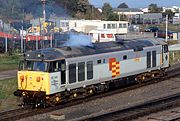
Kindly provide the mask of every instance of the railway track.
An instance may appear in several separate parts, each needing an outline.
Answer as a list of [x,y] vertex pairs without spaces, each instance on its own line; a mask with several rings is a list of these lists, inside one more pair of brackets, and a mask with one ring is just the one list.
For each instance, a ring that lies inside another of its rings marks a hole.
[[[158,117],[149,117],[145,120],[150,121],[180,121],[180,111],[173,111],[169,112],[163,115],[163,118],[162,115],[157,118]],[[167,115],[168,115],[168,116],[167,117]]]
[[17,116],[18,117],[26,113],[28,113],[28,109],[24,108],[18,108],[20,109],[16,109],[3,112],[0,113],[0,121],[3,120],[1,121],[5,120],[9,121],[10,120],[14,120],[14,118],[17,119],[15,117]]
[[60,105],[54,107],[50,107],[45,109],[38,109],[22,108],[14,110],[7,111],[5,112],[1,112],[0,115],[0,121],[12,120],[16,120],[31,116],[38,115],[36,114],[41,114],[49,112],[60,109],[67,107],[68,107],[92,100],[99,98],[101,98],[112,95],[126,91],[131,90],[144,86],[155,83],[157,83],[164,80],[180,75],[180,68],[179,66],[166,72],[169,74],[161,78],[157,78],[152,80],[153,81],[148,81],[144,83],[133,85],[120,89],[111,91],[104,93],[103,93],[89,97],[88,97],[84,99],[80,99]]
[[[121,110],[120,110],[109,112],[105,114],[100,115],[88,118],[89,119],[84,119],[90,121],[110,121],[108,120],[115,121],[128,121],[136,119],[139,117],[140,117],[153,113],[163,110],[170,109],[168,108],[173,108],[179,106],[180,106],[180,93],[177,93],[177,94],[166,97],[156,100],[155,100],[131,107]],[[180,119],[180,117],[177,117],[173,118],[175,119],[171,118],[171,121],[175,121],[176,119]]]

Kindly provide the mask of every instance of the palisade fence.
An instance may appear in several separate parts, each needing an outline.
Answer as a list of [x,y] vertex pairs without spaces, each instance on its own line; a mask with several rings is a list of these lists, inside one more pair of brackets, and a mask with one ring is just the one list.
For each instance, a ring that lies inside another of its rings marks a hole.
[[180,33],[179,31],[177,35],[179,40],[180,40]]
[[53,47],[54,43],[52,36],[31,36],[33,35],[27,36],[18,36],[17,34],[17,36],[9,34],[2,33],[2,37],[0,34],[0,53],[8,52],[11,53],[11,52],[16,53],[22,53],[26,51],[32,50],[36,50],[44,48],[48,48]]
[[171,64],[175,64],[180,62],[180,44],[174,44],[176,45],[171,45],[169,46],[170,56],[170,62]]
[[170,63],[171,65],[175,64],[180,63],[180,50],[175,50],[177,51],[170,51]]

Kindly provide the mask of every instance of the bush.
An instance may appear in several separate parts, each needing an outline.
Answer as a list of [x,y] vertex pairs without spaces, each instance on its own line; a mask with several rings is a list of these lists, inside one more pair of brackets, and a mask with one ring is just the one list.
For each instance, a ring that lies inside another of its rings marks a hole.
[[0,71],[2,71],[16,69],[18,68],[18,64],[21,58],[19,55],[15,54],[10,55],[8,54],[1,54],[0,59]]
[[171,40],[167,41],[168,45],[178,44],[178,41],[176,40]]

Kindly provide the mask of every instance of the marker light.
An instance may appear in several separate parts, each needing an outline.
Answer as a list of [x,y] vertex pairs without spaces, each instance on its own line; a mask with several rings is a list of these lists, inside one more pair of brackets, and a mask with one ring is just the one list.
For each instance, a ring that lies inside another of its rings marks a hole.
[[36,79],[37,82],[40,82],[40,78],[39,75]]
[[24,96],[27,94],[24,92],[21,94]]

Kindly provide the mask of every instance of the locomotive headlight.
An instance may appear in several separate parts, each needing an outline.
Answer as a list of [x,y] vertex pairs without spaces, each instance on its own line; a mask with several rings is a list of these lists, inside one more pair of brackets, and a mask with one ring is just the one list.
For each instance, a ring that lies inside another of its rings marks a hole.
[[36,55],[40,58],[41,56],[41,54]]
[[26,95],[25,92],[22,92],[22,95],[25,96]]

